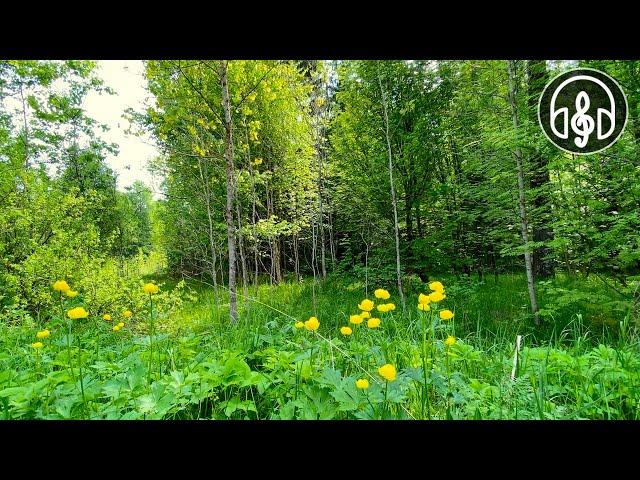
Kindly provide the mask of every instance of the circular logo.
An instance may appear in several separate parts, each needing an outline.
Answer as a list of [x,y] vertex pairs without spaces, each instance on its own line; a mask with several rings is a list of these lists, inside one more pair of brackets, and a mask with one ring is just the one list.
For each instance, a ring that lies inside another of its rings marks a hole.
[[626,97],[621,87],[612,77],[600,71],[588,68],[580,68],[565,72],[557,76],[547,84],[540,98],[538,109],[538,118],[542,129],[549,140],[560,149],[578,155],[584,155],[599,152],[611,146],[619,137],[623,131],[627,121],[628,109]]

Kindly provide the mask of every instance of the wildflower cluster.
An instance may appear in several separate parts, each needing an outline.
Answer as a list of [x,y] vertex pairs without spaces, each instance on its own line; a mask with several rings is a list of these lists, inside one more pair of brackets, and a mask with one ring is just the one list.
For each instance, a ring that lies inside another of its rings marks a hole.
[[[428,294],[420,293],[418,297],[418,310],[427,312],[431,310],[431,303],[436,304],[446,299],[446,295],[444,287],[442,283],[438,281],[433,281],[429,283],[429,289],[432,291]],[[454,317],[454,313],[451,310],[443,309],[438,311],[438,316],[441,320],[446,321],[450,320]],[[456,342],[455,336],[448,335],[443,344],[447,347],[453,346]],[[434,308],[438,308],[438,306],[434,304]]]

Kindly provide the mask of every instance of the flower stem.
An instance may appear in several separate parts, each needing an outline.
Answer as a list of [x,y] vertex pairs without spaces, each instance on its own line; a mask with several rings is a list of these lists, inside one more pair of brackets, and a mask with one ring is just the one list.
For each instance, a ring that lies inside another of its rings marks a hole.
[[71,374],[72,380],[75,384],[75,377],[72,365],[71,358],[71,341],[72,321],[70,320],[69,319],[68,324],[67,340],[68,362],[69,370]]
[[149,294],[150,316],[150,352],[148,372],[148,382],[150,385],[152,368],[153,354],[153,338],[154,332],[153,309],[153,303],[152,299],[151,294]]
[[383,414],[382,419],[384,419],[386,415],[387,408],[388,408],[387,404],[387,400],[388,386],[389,382],[387,381],[385,381],[385,389],[383,407]]
[[422,334],[422,362],[424,382],[422,392],[422,410],[421,415],[424,420],[425,416],[425,404],[427,408],[427,416],[430,420],[431,418],[429,399],[429,393],[427,383],[428,378],[426,365],[427,361],[426,336],[427,327],[426,322],[427,314],[422,314],[422,327],[423,325]]
[[79,357],[78,361],[79,373],[81,392],[83,403],[83,408],[86,415],[87,409],[85,395],[83,384],[82,361],[82,357],[81,338],[82,337],[78,336],[78,341]]

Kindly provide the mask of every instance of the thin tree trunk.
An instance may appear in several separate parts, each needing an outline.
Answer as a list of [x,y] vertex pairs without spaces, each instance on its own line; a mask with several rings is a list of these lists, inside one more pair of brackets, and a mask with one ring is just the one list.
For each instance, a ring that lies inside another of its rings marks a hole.
[[[533,242],[547,243],[554,240],[553,230],[548,226],[551,215],[551,211],[549,194],[550,178],[547,158],[540,152],[535,150],[531,159],[533,174],[531,178],[531,187],[535,194],[534,201],[537,221],[532,223]],[[532,122],[537,123],[537,112],[538,100],[548,80],[548,74],[545,60],[529,60],[526,62],[527,76],[529,117]],[[544,245],[534,249],[532,253],[533,257],[533,270],[536,277],[548,278],[554,276],[554,262],[549,258],[552,252],[550,246]]]
[[23,92],[23,86],[20,82],[20,94],[22,103],[22,107],[24,130],[24,161],[25,169],[28,169],[29,165],[29,134],[27,116],[26,104]]
[[398,289],[404,311],[405,305],[405,300],[402,288],[400,253],[400,241],[396,195],[393,178],[393,173],[392,154],[389,129],[389,123],[387,109],[386,94],[382,84],[378,64],[378,80],[382,98],[382,104],[384,117],[386,144],[387,142],[388,165],[392,203],[394,218],[395,247],[396,251],[396,272]]
[[229,266],[228,281],[229,289],[230,321],[235,324],[238,318],[237,309],[236,276],[235,228],[233,216],[234,192],[234,172],[232,119],[231,114],[231,108],[227,80],[227,63],[224,61],[219,61],[219,71],[222,93],[222,100],[224,112],[225,130],[224,142],[225,146],[226,174],[226,204],[225,215],[227,226],[227,233]]
[[[519,207],[521,231],[524,247],[525,265],[528,289],[531,306],[531,310],[534,316],[535,325],[539,325],[538,305],[536,296],[532,262],[532,258],[529,247],[528,228],[526,215],[525,200],[524,173],[522,152],[517,143],[514,152],[516,158],[518,179],[518,203]],[[517,134],[519,127],[519,123],[516,99],[517,90],[516,77],[516,68],[514,60],[508,60],[509,86],[509,102],[511,107],[513,127]]]
[[333,222],[332,207],[330,204],[329,209],[329,225],[328,223],[329,231],[329,239],[330,247],[331,259],[332,265],[331,263],[332,272],[335,268],[335,265],[337,261],[336,256],[336,249],[334,232],[333,227]]
[[218,296],[217,275],[215,270],[216,266],[216,252],[214,240],[213,218],[210,201],[210,192],[208,178],[208,173],[205,175],[202,168],[202,158],[198,155],[198,163],[200,176],[203,183],[206,209],[207,209],[208,227],[208,235],[209,239],[210,253],[212,260],[212,279],[214,287],[214,291],[216,306],[218,305]]
[[294,266],[295,273],[297,282],[300,282],[300,278],[299,257],[299,237],[298,233],[295,233],[293,239]]
[[[246,260],[245,258],[243,245],[244,243],[244,237],[242,233],[241,212],[240,205],[236,197],[236,209],[238,221],[238,243],[242,276],[243,290],[245,301],[248,295],[248,277]],[[236,193],[237,196],[237,190]]]
[[[254,243],[254,286],[257,295],[258,279],[258,273],[259,269],[258,264],[258,239],[256,225],[257,221],[256,198],[255,180],[253,166],[252,162],[249,161],[249,166],[251,180],[252,194],[252,235]],[[246,142],[249,146],[249,135],[247,126],[245,125]],[[249,159],[250,160],[250,149],[249,151]]]

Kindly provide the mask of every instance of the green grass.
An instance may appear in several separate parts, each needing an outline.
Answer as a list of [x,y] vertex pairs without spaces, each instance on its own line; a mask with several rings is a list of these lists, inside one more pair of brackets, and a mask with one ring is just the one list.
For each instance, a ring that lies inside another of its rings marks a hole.
[[[217,297],[210,286],[196,281],[186,281],[186,294],[179,309],[159,308],[156,334],[149,336],[148,319],[141,310],[136,327],[114,334],[105,323],[91,320],[73,325],[70,367],[64,325],[54,314],[51,323],[52,336],[40,352],[30,347],[35,335],[34,327],[0,325],[0,418],[262,418],[326,418],[349,419],[390,418],[510,418],[640,418],[640,356],[635,322],[619,305],[620,299],[606,291],[598,279],[559,276],[540,290],[540,304],[546,314],[542,327],[535,327],[529,314],[525,280],[522,276],[504,275],[484,281],[443,276],[447,297],[439,306],[455,311],[455,319],[445,322],[417,310],[417,295],[428,288],[414,283],[407,293],[404,313],[393,285],[368,285],[369,299],[374,288],[388,288],[398,309],[389,313],[373,313],[383,319],[379,330],[355,325],[353,336],[345,337],[339,333],[366,294],[363,283],[334,277],[318,284],[310,281],[248,287],[248,297],[240,296],[238,325],[228,324],[228,298],[221,287]],[[315,315],[321,321],[317,332],[295,329],[294,322]],[[397,367],[398,378],[386,385],[377,369],[387,362]],[[516,335],[524,336],[515,380],[511,379]],[[155,276],[165,292],[177,286],[178,281]],[[356,378],[368,378],[372,386],[365,392],[354,387]],[[448,349],[443,342],[448,335],[456,336],[458,342]],[[158,297],[158,302],[172,302],[172,296]],[[78,381],[81,365],[83,382]]]

